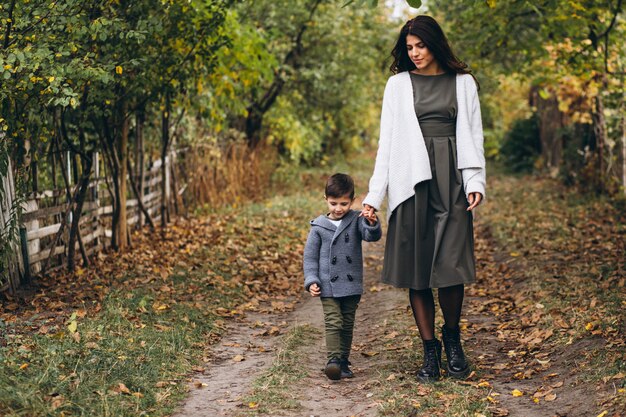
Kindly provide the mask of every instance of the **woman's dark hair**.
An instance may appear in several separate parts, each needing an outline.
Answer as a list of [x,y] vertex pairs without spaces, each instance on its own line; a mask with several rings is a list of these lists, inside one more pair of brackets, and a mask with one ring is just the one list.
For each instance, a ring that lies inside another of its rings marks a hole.
[[329,177],[327,181],[325,189],[325,193],[326,197],[339,198],[349,194],[350,199],[353,199],[355,193],[354,186],[354,182],[352,178],[346,174],[338,173]]
[[408,21],[402,28],[396,44],[391,53],[393,60],[390,69],[394,74],[406,71],[414,70],[416,67],[409,57],[406,44],[406,39],[408,35],[413,35],[418,37],[425,45],[433,55],[435,59],[443,70],[448,73],[472,74],[467,64],[463,62],[454,54],[442,29],[435,19],[426,15],[420,15]]

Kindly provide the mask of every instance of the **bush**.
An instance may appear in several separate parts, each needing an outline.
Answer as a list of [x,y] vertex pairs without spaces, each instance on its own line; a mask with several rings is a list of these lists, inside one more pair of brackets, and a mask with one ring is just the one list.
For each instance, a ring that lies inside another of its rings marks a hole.
[[512,172],[532,172],[536,161],[541,152],[541,146],[539,134],[539,117],[534,113],[531,117],[515,121],[511,129],[506,135],[500,149],[500,155],[506,169]]

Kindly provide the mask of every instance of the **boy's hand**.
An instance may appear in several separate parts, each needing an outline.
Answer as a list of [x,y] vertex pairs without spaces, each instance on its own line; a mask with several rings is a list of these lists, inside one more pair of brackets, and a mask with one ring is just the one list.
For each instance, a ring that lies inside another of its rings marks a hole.
[[367,204],[364,204],[363,209],[361,212],[360,216],[365,216],[363,217],[370,218],[371,216],[375,216],[376,209],[373,207]]
[[315,283],[309,286],[309,291],[312,297],[316,297],[320,296],[321,292],[321,290],[318,285],[318,284]]
[[372,226],[376,225],[378,219],[375,213],[371,213],[371,215],[368,215],[364,216],[367,222]]

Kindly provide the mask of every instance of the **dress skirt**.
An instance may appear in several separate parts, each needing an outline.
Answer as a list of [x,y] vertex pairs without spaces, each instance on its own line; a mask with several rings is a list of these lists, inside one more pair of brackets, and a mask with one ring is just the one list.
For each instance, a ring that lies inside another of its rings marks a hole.
[[446,287],[462,284],[467,284],[475,281],[475,267],[472,213],[467,211],[468,203],[464,192],[461,173],[456,167],[456,140],[453,136],[425,136],[424,138],[430,161],[433,179],[418,183],[415,187],[415,195],[401,203],[392,213],[389,221],[386,241],[382,282],[401,288],[411,288],[417,290]]

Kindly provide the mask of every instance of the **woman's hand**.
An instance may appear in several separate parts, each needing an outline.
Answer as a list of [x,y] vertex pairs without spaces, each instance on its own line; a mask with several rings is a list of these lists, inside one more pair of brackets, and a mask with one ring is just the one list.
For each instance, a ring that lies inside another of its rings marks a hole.
[[483,197],[481,193],[477,192],[471,192],[468,196],[469,208],[468,206],[467,211],[471,211],[479,205],[482,200]]

